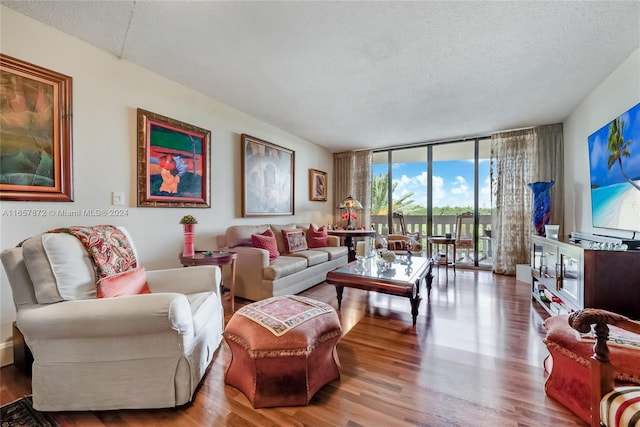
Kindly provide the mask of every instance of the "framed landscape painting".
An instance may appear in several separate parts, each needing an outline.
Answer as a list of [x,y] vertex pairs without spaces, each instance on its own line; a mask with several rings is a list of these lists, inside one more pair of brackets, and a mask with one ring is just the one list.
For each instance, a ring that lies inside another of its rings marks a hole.
[[315,201],[327,201],[327,173],[325,172],[313,169],[309,169],[309,196],[310,200]]
[[294,173],[295,155],[294,151],[242,133],[241,137],[242,147],[242,203],[243,217],[281,215],[294,215]]
[[72,78],[54,71],[43,68],[0,53],[0,147],[0,200],[22,201],[73,202],[72,164]]
[[210,147],[211,131],[144,110],[137,109],[138,141],[138,206],[147,207],[210,207]]

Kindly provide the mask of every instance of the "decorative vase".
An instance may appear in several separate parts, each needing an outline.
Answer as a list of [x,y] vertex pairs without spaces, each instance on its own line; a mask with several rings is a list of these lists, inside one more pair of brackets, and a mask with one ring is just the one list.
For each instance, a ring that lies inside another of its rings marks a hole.
[[548,182],[541,181],[527,184],[532,189],[532,220],[537,234],[543,236],[545,235],[545,226],[549,223],[551,212],[551,198],[550,191],[555,182],[553,180]]
[[194,234],[195,224],[183,224],[184,236],[184,244],[183,257],[193,257],[195,252],[194,249]]

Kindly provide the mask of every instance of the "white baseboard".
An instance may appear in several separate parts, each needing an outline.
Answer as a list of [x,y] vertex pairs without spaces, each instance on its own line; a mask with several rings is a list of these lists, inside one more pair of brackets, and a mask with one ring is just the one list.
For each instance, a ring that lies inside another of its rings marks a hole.
[[0,344],[0,368],[14,363],[13,356],[13,346],[11,342],[7,342]]
[[529,264],[520,264],[516,265],[516,280],[521,281],[527,283],[531,283],[531,268]]

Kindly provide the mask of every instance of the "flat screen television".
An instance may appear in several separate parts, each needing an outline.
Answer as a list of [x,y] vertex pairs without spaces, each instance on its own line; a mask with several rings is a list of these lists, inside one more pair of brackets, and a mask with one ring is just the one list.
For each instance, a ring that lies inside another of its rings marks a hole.
[[602,228],[614,230],[635,231],[640,231],[640,102],[633,107],[612,120],[588,137],[590,161],[591,198],[592,210],[592,223],[594,228]]

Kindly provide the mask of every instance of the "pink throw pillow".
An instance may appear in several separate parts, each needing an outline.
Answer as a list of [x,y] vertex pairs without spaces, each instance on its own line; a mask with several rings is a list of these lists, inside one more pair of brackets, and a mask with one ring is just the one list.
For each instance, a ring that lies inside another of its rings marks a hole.
[[307,240],[308,248],[315,248],[326,247],[328,244],[328,236],[327,229],[324,225],[319,228],[317,228],[311,223],[306,236]]
[[275,259],[280,255],[278,251],[276,239],[273,233],[269,227],[267,230],[260,234],[251,234],[252,247],[268,250],[269,254],[269,260],[271,261]]
[[100,280],[97,284],[97,298],[107,298],[151,293],[146,278],[145,267],[138,268],[129,270],[125,272],[106,277]]
[[299,229],[292,229],[290,230],[286,229],[281,231],[282,233],[286,253],[292,253],[300,251],[307,250],[308,247],[303,230]]

